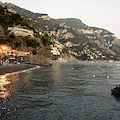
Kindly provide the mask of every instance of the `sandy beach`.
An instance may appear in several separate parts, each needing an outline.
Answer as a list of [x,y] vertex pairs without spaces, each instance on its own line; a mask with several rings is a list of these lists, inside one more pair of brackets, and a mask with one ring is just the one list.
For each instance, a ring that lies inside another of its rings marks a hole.
[[20,65],[22,64],[14,64],[16,65],[9,64],[7,67],[7,64],[5,64],[1,67],[0,68],[0,75],[3,75],[7,73],[11,73],[24,70],[32,68],[33,68],[37,65],[26,64]]

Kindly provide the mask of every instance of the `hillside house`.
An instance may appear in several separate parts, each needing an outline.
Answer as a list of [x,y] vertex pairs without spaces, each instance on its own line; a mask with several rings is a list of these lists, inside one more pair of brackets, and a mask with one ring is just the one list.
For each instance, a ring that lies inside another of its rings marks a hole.
[[27,35],[33,36],[33,31],[32,30],[22,29],[24,28],[13,27],[9,27],[8,30],[10,30],[11,34],[12,32],[17,36],[29,36]]
[[58,47],[51,45],[51,53],[54,55],[60,55],[60,53]]
[[58,49],[56,48],[58,47],[52,47],[51,52],[53,55],[60,55],[60,53]]

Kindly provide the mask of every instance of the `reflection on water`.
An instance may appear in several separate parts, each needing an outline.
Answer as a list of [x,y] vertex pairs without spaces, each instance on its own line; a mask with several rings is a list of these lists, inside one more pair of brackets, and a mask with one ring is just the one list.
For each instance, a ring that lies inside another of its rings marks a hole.
[[[30,71],[26,71],[23,73],[18,73],[20,74],[16,73],[3,75],[0,76],[0,120],[2,119],[4,120],[8,120],[8,119],[12,120],[13,118],[13,117],[12,117],[15,112],[16,112],[16,107],[13,105],[15,102],[16,101],[12,102],[12,101],[14,98],[13,94],[16,94],[19,90],[23,88],[23,84],[25,84],[21,82],[23,78],[23,82],[26,78],[27,80],[30,76]],[[14,119],[18,119],[16,118],[14,118]]]
[[14,75],[10,74],[12,75],[7,74],[5,75],[0,76],[0,98],[8,98],[6,97],[11,96],[11,94],[15,92],[14,85],[15,87],[15,84],[13,84],[19,80],[19,74],[12,74]]
[[[6,98],[10,96],[12,96],[10,95],[14,93],[19,90],[18,89],[17,87],[16,89],[16,84],[15,83],[20,80],[23,76],[24,74],[24,79],[28,79],[30,76],[30,71],[27,71],[21,74],[16,73],[14,74],[9,74],[1,75],[0,78],[0,98]],[[21,82],[21,85],[18,85],[23,87]]]
[[[17,74],[15,75],[9,75],[11,76],[7,75],[1,75],[0,78],[0,104],[1,102],[0,107],[0,118],[1,120],[3,116],[4,120],[5,120],[9,119],[7,117],[13,110],[15,113],[16,109],[17,108],[13,108],[13,109],[8,106],[7,104],[9,100],[8,97],[10,97],[14,92],[14,90],[12,86],[13,86],[14,82],[18,81],[19,79]],[[5,119],[4,117],[5,115]]]
[[9,84],[10,82],[11,81],[7,81],[7,79],[5,75],[1,75],[3,76],[0,76],[0,98],[7,98],[5,97],[9,96],[9,90],[7,90],[4,86]]

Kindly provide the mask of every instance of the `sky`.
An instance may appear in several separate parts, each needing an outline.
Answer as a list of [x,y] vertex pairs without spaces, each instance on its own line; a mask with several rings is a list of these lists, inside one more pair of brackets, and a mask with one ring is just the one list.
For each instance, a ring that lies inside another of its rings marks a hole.
[[44,13],[48,14],[50,18],[58,19],[59,18],[79,18],[84,23],[89,26],[93,27],[97,27],[105,29],[115,34],[116,36],[116,37],[120,38],[120,0],[1,0],[1,2],[6,3],[4,2],[12,3],[20,7],[31,11],[37,13]]

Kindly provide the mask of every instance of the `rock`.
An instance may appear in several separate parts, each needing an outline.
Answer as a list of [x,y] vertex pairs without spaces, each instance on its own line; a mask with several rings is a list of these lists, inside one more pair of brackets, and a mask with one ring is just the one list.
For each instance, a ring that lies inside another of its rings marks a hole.
[[57,61],[70,62],[77,61],[77,59],[73,56],[69,54],[62,54],[61,57],[62,58],[57,60]]
[[27,57],[26,58],[26,63],[29,63],[35,65],[43,65],[41,66],[48,65],[52,65],[52,61],[51,58],[48,58],[41,55],[31,55]]
[[118,97],[120,98],[120,85],[118,86],[117,86],[111,90],[111,95],[115,95],[113,96]]

